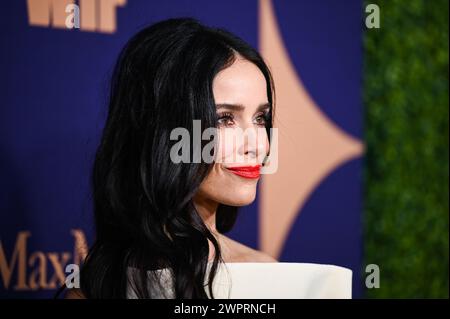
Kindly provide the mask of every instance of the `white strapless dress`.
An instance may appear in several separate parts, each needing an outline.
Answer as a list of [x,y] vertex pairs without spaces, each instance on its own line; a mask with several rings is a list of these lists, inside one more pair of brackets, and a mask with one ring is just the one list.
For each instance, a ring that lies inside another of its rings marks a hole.
[[[213,284],[213,294],[216,299],[332,299],[348,299],[352,297],[352,270],[343,267],[331,265],[304,263],[272,262],[268,263],[253,263],[243,262],[241,263],[220,263]],[[163,286],[167,288],[163,294],[154,293],[153,298],[173,298],[173,292],[171,284],[171,272],[167,269],[158,270]],[[130,286],[128,292],[128,298],[137,298]],[[208,263],[208,270],[212,264]]]

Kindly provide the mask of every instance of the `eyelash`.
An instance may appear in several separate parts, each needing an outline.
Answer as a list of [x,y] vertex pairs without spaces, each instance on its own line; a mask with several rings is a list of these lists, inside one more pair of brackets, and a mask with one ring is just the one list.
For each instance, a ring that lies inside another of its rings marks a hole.
[[217,119],[218,126],[232,126],[228,124],[221,123],[221,120],[225,120],[223,119],[230,120],[234,120],[234,117],[232,113],[227,112],[223,112],[223,113],[218,114],[218,121]]
[[[217,119],[218,126],[223,126],[228,127],[234,125],[232,124],[224,124],[219,121],[223,120],[225,120],[224,119],[233,121],[234,119],[234,115],[231,113],[227,112],[223,112],[223,113],[218,114],[218,121]],[[270,120],[268,111],[263,113],[261,113],[255,118],[262,118],[264,122],[264,123],[259,124],[255,124],[261,126],[266,126],[267,122]]]

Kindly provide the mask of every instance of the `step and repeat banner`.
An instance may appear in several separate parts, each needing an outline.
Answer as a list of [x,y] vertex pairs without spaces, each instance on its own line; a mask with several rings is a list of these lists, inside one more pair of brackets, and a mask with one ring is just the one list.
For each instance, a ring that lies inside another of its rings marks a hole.
[[277,92],[276,126],[279,130],[279,164],[276,174],[263,176],[255,203],[241,209],[236,225],[229,236],[247,245],[261,250],[284,262],[307,262],[339,265],[353,269],[353,297],[361,297],[363,293],[361,168],[364,149],[362,138],[362,105],[361,101],[363,8],[360,0],[289,1],[251,0],[247,1],[173,0],[168,1],[122,0],[17,0],[2,2],[0,13],[1,36],[0,81],[0,298],[50,298],[65,280],[67,264],[81,263],[94,237],[89,178],[95,152],[107,113],[108,81],[119,51],[130,37],[143,27],[161,20],[174,17],[193,17],[207,25],[225,28],[243,38],[262,53],[273,73]]

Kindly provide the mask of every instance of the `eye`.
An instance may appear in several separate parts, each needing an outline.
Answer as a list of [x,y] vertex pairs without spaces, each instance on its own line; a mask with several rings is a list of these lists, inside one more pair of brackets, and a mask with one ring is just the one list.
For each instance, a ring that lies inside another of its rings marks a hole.
[[230,126],[234,125],[234,117],[232,113],[225,112],[227,113],[222,113],[218,114],[218,118],[217,122],[219,126]]
[[261,126],[265,126],[269,120],[269,115],[267,111],[266,113],[262,113],[258,114],[256,118],[255,119],[255,124]]

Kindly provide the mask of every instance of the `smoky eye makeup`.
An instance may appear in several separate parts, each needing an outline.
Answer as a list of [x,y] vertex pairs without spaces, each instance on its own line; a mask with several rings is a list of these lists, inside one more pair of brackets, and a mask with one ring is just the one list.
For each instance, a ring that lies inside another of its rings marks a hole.
[[267,111],[259,112],[255,117],[255,124],[259,125],[264,126],[270,121],[270,115],[269,110],[265,110]]
[[223,127],[228,127],[233,125],[234,123],[234,117],[233,113],[225,111],[223,112],[221,112],[217,113],[217,125]]
[[[216,105],[217,109],[217,127],[229,127],[234,125],[236,116],[233,112],[241,112],[246,108],[240,104],[228,104],[220,104]],[[271,120],[271,115],[270,113],[271,109],[268,103],[264,104],[261,104],[258,108],[253,117],[253,121],[255,125],[264,126]]]

